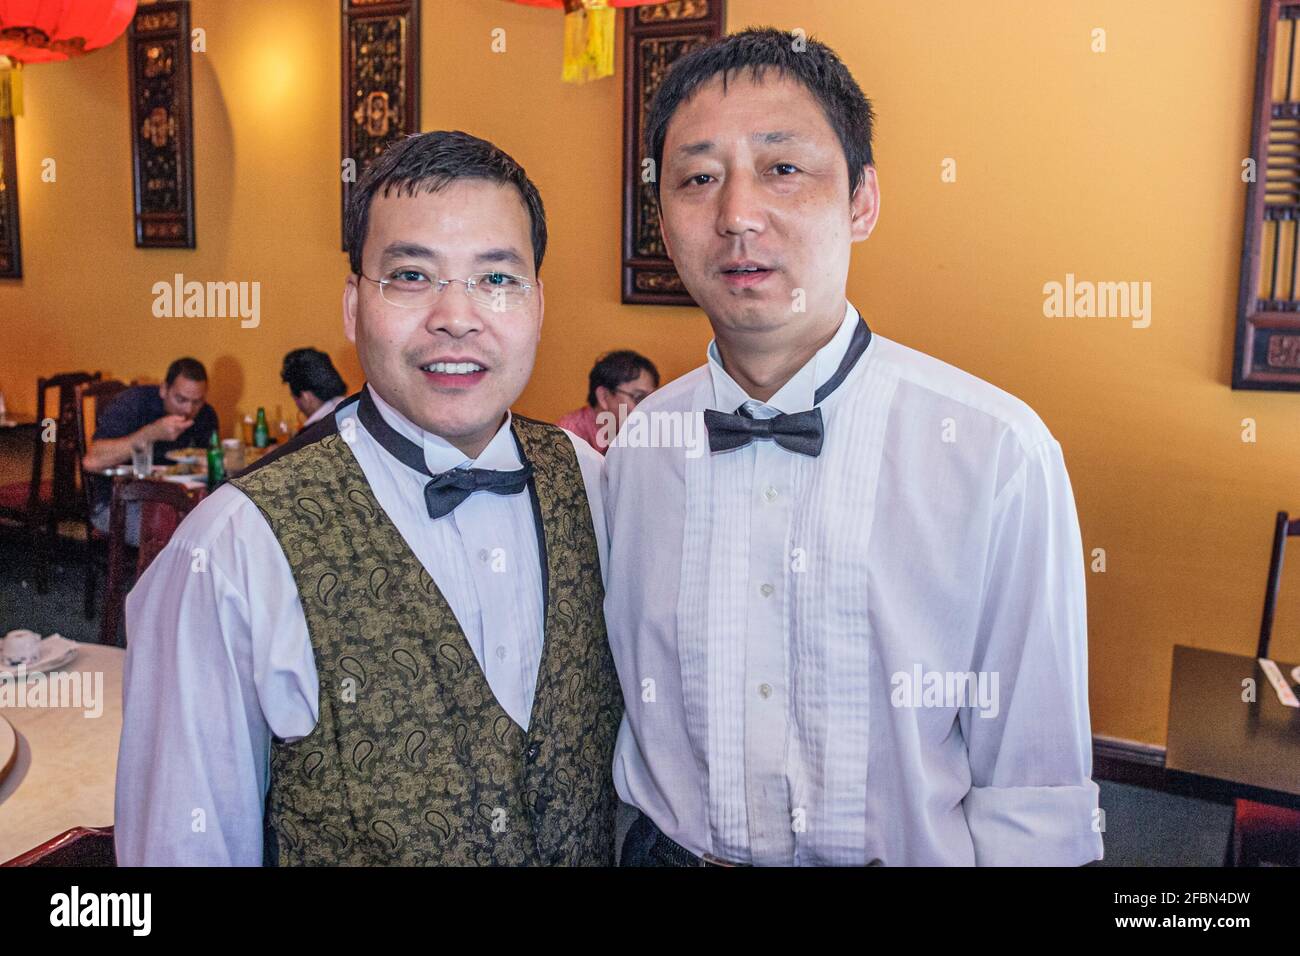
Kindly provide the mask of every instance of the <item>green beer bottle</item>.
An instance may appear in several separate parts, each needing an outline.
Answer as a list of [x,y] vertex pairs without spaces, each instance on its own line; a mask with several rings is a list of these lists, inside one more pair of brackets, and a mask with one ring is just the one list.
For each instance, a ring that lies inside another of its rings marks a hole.
[[225,478],[223,452],[217,431],[213,431],[207,453],[207,476],[206,485],[209,490],[216,488]]
[[259,407],[257,413],[253,441],[254,446],[258,448],[265,448],[269,446],[270,442],[270,438],[265,411],[264,407]]

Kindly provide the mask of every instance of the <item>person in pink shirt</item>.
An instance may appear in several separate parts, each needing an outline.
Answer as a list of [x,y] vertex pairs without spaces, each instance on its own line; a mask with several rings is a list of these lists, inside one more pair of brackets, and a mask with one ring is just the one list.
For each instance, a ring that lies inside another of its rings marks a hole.
[[[606,453],[609,441],[618,429],[602,428],[602,421],[616,421],[620,427],[628,414],[648,395],[659,387],[659,374],[655,366],[648,358],[629,350],[620,350],[607,353],[599,358],[589,374],[588,404],[563,416],[556,424],[583,439],[602,454]],[[615,416],[615,419],[601,418],[602,413]]]

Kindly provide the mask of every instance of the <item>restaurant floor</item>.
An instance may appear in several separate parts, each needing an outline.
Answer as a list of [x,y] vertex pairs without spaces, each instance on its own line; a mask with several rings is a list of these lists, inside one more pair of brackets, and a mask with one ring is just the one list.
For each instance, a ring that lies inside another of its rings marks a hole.
[[[1105,812],[1105,859],[1099,866],[1221,866],[1231,822],[1231,807],[1108,781],[1100,781],[1101,805]],[[97,641],[98,620],[86,620],[82,612],[83,576],[79,542],[66,540],[53,566],[51,590],[45,595],[37,595],[27,546],[0,532],[0,634],[15,628],[28,628],[46,635],[56,632],[78,641]],[[631,818],[630,808],[622,807],[619,815],[618,846]]]

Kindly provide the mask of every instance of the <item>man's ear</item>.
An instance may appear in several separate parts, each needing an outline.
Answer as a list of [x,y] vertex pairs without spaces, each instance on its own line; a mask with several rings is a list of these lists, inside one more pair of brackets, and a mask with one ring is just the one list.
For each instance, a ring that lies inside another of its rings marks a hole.
[[160,398],[165,402],[167,395],[167,386],[165,382],[159,384],[158,389]]
[[880,213],[880,194],[875,167],[867,163],[863,168],[862,178],[850,201],[851,221],[851,239],[855,242],[865,241],[875,228]]
[[356,320],[359,290],[359,278],[353,273],[346,280],[342,299],[344,328],[346,339],[355,345],[356,341]]

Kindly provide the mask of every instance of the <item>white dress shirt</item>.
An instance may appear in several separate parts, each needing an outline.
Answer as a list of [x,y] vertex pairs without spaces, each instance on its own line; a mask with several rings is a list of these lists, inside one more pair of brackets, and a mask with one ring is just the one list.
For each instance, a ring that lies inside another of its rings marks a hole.
[[[819,458],[796,454],[763,439],[731,452],[692,454],[682,447],[614,447],[606,458],[605,501],[611,544],[605,617],[628,709],[615,752],[618,793],[688,851],[743,863],[782,865],[1082,864],[1101,857],[1087,695],[1085,586],[1081,537],[1060,445],[1028,406],[997,388],[935,359],[873,334],[869,346],[843,383],[821,403],[826,438]],[[811,409],[816,388],[834,375],[860,317],[850,305],[836,336],[766,403],[752,400],[727,373],[713,344],[706,365],[650,395],[633,414],[734,412],[742,405],[759,418]],[[985,707],[959,683],[969,674],[989,692]],[[955,692],[929,694],[935,675]]]
[[[319,683],[306,622],[289,563],[259,508],[233,485],[222,486],[190,513],[129,595],[126,606],[128,645],[123,684],[124,709],[116,788],[115,835],[118,860],[121,865],[260,865],[262,857],[263,819],[272,733],[292,743],[311,733],[318,719]],[[450,605],[498,702],[521,727],[528,728],[544,637],[539,550],[530,495],[473,494],[442,519],[429,519],[422,489],[429,479],[393,459],[359,423],[355,402],[336,415],[376,499]],[[395,429],[422,447],[430,473],[470,466],[508,471],[522,467],[508,419],[479,457],[472,462],[446,441],[422,431],[370,390],[381,415]],[[599,494],[602,456],[572,434],[604,565],[605,528]]]
[[304,429],[314,424],[333,412],[337,407],[347,396],[341,395],[324,401],[304,422],[302,428]]

